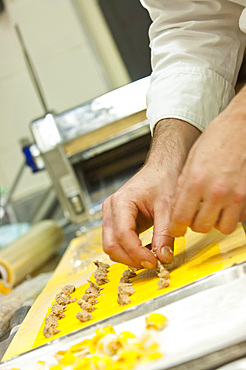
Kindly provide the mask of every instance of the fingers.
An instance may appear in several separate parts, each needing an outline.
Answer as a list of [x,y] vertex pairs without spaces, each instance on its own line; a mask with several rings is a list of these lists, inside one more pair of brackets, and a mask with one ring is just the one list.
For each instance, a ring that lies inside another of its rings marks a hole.
[[174,238],[170,235],[168,231],[169,215],[170,204],[168,204],[166,200],[162,200],[162,207],[155,209],[154,226],[152,244],[153,249],[156,253],[159,260],[163,263],[171,263],[173,259],[174,247]]
[[102,231],[103,247],[104,251],[108,254],[111,260],[115,262],[119,262],[125,264],[129,266],[139,268],[136,264],[132,259],[122,248],[118,243],[114,237],[113,220],[111,209],[111,202],[109,197],[103,204],[103,226]]
[[141,241],[136,233],[136,219],[138,212],[138,210],[134,203],[125,200],[117,199],[117,200],[112,196],[106,200],[103,205],[103,249],[110,257],[114,261],[123,263],[132,267],[141,268],[154,268],[156,265],[156,258],[152,253],[141,245]]
[[114,207],[114,234],[117,241],[128,255],[130,255],[132,260],[136,263],[140,269],[141,267],[148,268],[154,268],[156,265],[156,259],[154,255],[147,249],[142,246],[141,242],[136,232],[136,221],[138,210],[135,204],[125,202],[125,204],[120,207],[120,212],[118,212],[118,202],[116,207]]
[[176,237],[183,236],[185,233],[188,226],[190,226],[198,209],[200,202],[201,198],[200,191],[194,191],[196,190],[191,191],[192,187],[188,184],[184,186],[180,185],[177,188],[176,196],[174,200],[172,210],[171,208],[170,221],[168,231],[171,236]]
[[196,212],[190,225],[186,224],[195,232],[204,233],[208,232],[214,227],[224,234],[228,234],[232,233],[235,229],[238,222],[246,216],[246,210],[245,206],[224,199],[223,203],[215,204],[211,200],[206,200],[200,204],[199,210]]
[[111,218],[106,217],[103,221],[103,247],[104,251],[108,254],[111,260],[115,262],[119,262],[127,265],[128,266],[139,268],[139,266],[132,259],[122,248],[117,242],[113,236],[112,229],[112,227],[110,227],[110,223],[112,223],[112,218]]
[[220,214],[221,209],[221,205],[214,205],[210,202],[206,201],[201,204],[201,205],[198,212],[197,212],[192,221],[191,225],[189,225],[193,231],[202,233],[206,233],[210,231],[214,225],[216,225],[218,219]]
[[234,231],[239,220],[246,215],[244,203],[235,201],[235,195],[229,191],[222,191],[215,183],[213,187],[209,187],[204,191],[202,187],[193,186],[193,190],[188,191],[189,185],[187,181],[188,185],[184,188],[180,187],[178,188],[176,197],[172,211],[170,223],[168,230],[173,237],[184,235],[187,227],[190,227],[194,232],[207,233],[214,227],[215,227],[224,234],[229,234]]
[[224,234],[229,234],[233,232],[236,228],[238,222],[240,218],[240,215],[242,211],[242,207],[235,203],[230,206],[224,209],[221,213],[218,223],[216,224],[216,228],[221,232]]

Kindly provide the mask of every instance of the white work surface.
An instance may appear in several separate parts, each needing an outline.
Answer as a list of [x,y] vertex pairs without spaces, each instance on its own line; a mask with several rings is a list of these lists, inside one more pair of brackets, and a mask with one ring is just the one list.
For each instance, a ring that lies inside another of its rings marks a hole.
[[[242,276],[239,276],[233,280],[182,299],[159,309],[153,311],[163,313],[169,321],[167,327],[159,333],[162,353],[164,353],[164,358],[137,368],[149,370],[165,369],[169,369],[197,358],[205,356],[210,353],[226,348],[238,343],[246,341],[246,277],[242,272]],[[54,353],[59,350],[65,349],[87,337],[86,333],[81,332],[79,333],[73,333],[66,337],[34,350],[0,365],[0,369],[11,369],[11,367],[16,367],[23,370],[33,370],[36,362],[41,360],[50,362]],[[128,320],[114,326],[117,333],[128,329],[138,335],[143,332],[145,325],[145,314],[133,319]],[[236,362],[245,367],[230,367],[224,366],[223,369],[246,369],[244,360]],[[207,369],[206,365],[201,362],[198,366],[189,368],[202,369]],[[103,323],[104,326],[110,325],[110,321]],[[146,309],[146,315],[150,311],[149,306]]]

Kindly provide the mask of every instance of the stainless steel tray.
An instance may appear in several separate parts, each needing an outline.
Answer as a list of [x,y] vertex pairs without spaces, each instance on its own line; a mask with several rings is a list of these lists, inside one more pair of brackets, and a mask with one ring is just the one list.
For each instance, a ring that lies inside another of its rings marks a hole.
[[[96,327],[108,325],[113,325],[118,331],[135,329],[137,333],[143,329],[145,315],[152,311],[157,311],[166,315],[170,324],[163,332],[161,342],[166,356],[161,360],[147,366],[148,370],[167,369],[175,368],[180,369],[192,368],[199,369],[205,369],[214,368],[236,359],[246,354],[246,261],[244,263],[234,266],[201,279],[187,286],[129,309],[121,313],[92,325],[86,328],[78,330],[9,360],[0,365],[0,369],[15,367],[26,370],[33,369],[35,362],[48,358],[59,349],[66,348],[79,341],[94,334]],[[187,344],[179,341],[185,336],[187,330]],[[170,341],[175,347],[175,356],[170,346]],[[212,333],[208,333],[204,326],[204,322]],[[239,322],[240,314],[243,321]],[[233,326],[235,322],[235,331]]]

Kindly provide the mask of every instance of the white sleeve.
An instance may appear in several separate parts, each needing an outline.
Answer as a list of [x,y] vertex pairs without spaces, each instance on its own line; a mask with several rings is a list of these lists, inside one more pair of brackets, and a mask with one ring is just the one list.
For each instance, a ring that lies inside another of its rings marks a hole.
[[228,104],[234,95],[234,88],[242,60],[246,42],[246,36],[239,28],[238,22],[243,9],[241,5],[224,0],[141,0],[143,6],[147,8],[153,21],[149,32],[150,38],[152,70],[151,82],[147,97],[147,113],[152,131],[154,126],[162,118],[178,118],[186,121],[203,131],[206,127]]

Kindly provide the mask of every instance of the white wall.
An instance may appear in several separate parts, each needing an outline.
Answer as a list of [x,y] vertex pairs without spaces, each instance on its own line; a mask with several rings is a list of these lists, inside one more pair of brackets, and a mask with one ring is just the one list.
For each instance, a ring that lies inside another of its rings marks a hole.
[[101,61],[112,88],[117,88],[131,82],[130,77],[118,50],[108,26],[105,21],[100,8],[98,4],[98,0],[72,0],[78,15],[87,32],[88,37],[91,41]]
[[[111,89],[129,82],[129,78],[112,40],[108,37],[116,61],[114,70],[110,77],[110,69],[105,68],[105,61],[100,60],[100,52],[94,49],[95,43],[88,41],[88,34],[75,11],[72,0],[7,0],[6,5],[6,11],[0,15],[0,184],[10,186],[24,157],[22,155],[18,142],[21,137],[30,135],[29,125],[32,120],[43,115],[43,110],[31,81],[13,25],[16,21],[20,27],[29,54],[37,72],[42,90],[49,109],[58,113],[73,107],[104,93]],[[46,172],[34,174],[27,168],[24,177],[17,189],[16,196],[20,197],[49,185],[50,181]],[[115,75],[120,76],[116,80]],[[101,28],[103,23],[101,18]],[[104,32],[103,37],[107,37]]]

